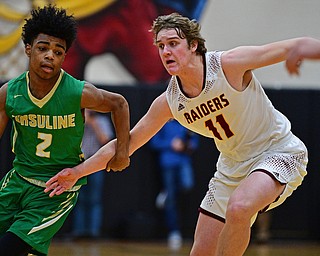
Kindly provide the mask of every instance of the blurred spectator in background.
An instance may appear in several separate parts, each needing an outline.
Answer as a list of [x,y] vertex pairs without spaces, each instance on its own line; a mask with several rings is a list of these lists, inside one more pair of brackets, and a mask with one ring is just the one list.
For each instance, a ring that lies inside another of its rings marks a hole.
[[[80,192],[78,202],[73,213],[73,223],[72,232],[73,238],[97,238],[101,236],[103,220],[103,202],[102,204],[104,177],[105,173],[101,171],[88,176],[88,183],[81,188],[81,194]],[[82,143],[82,150],[86,159],[93,155],[99,148],[113,138],[114,134],[112,129],[112,125],[109,117],[90,110],[86,108],[85,117],[85,122],[84,135]]]
[[150,146],[157,151],[162,180],[163,187],[156,200],[156,206],[161,209],[164,209],[166,223],[168,231],[168,245],[171,250],[178,250],[182,245],[182,235],[180,230],[178,208],[178,193],[188,193],[194,187],[194,176],[193,172],[192,159],[191,155],[198,146],[199,142],[199,137],[181,125],[175,120],[171,120],[165,124],[161,130],[151,139]]

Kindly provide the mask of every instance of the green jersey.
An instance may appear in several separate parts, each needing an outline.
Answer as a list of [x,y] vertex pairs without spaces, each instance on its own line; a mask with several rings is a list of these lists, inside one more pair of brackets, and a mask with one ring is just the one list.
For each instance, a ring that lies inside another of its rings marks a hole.
[[[46,181],[64,168],[68,167],[72,167],[83,161],[83,154],[81,150],[81,145],[84,129],[84,121],[81,109],[81,97],[84,86],[84,81],[80,81],[74,78],[62,70],[59,78],[53,88],[43,99],[39,100],[32,95],[29,88],[28,71],[18,77],[9,81],[8,83],[6,103],[6,112],[13,122],[11,137],[12,149],[15,155],[13,165],[18,174],[26,178],[35,180]],[[77,184],[84,184],[86,179],[80,179]]]

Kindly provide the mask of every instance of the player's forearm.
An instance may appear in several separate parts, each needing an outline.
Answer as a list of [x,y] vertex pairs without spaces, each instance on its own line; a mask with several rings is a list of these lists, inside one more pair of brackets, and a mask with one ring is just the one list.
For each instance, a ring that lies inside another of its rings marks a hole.
[[73,168],[76,172],[78,177],[78,179],[85,176],[105,169],[108,163],[114,155],[115,153],[115,140],[113,140],[108,143],[102,147],[92,156],[84,161],[84,162]]
[[124,155],[128,156],[129,144],[130,119],[129,108],[127,101],[122,97],[118,100],[119,103],[117,109],[113,112],[112,117],[113,122],[114,124],[117,141],[117,147],[116,149],[117,153],[120,153]]

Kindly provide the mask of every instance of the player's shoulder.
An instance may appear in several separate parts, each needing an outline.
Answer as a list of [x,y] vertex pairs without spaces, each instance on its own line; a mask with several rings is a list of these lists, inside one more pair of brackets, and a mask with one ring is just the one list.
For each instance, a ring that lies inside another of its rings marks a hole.
[[206,53],[206,59],[209,65],[215,67],[220,67],[221,65],[221,57],[224,52],[225,51],[216,50],[215,51],[211,51]]
[[61,83],[73,84],[71,85],[74,86],[79,86],[83,87],[86,82],[86,81],[78,79],[75,77],[71,75],[62,69],[61,70]]
[[27,72],[23,72],[23,73],[16,77],[9,80],[6,84],[9,86],[13,86],[21,82],[26,82],[28,73]]
[[156,104],[161,104],[159,105],[166,103],[167,103],[166,92],[164,92],[160,94],[154,101]]
[[0,85],[0,91],[4,91],[7,90],[8,84],[8,82],[3,83],[5,84]]

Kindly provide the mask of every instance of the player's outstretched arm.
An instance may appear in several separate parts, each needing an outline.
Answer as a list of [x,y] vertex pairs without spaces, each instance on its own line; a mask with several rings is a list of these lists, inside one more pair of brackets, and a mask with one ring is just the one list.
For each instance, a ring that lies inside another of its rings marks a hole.
[[[102,147],[91,157],[82,163],[72,168],[66,168],[64,169],[47,181],[45,191],[46,193],[51,191],[49,195],[51,197],[55,195],[58,195],[71,188],[77,181],[80,178],[103,169],[112,169],[114,168],[111,163],[116,151],[116,140],[113,140]],[[130,132],[129,155],[131,155],[138,149],[151,139],[172,116],[172,115],[166,100],[165,94],[163,92],[152,104],[148,111],[135,126]]]
[[286,60],[288,71],[292,73],[297,73],[303,55],[303,58],[314,58],[319,57],[320,48],[318,40],[306,37],[301,37],[299,38],[294,38],[270,43],[258,46],[242,46],[231,49],[223,53],[221,59],[223,70],[228,81],[235,89],[241,91],[245,89],[251,80],[251,75],[249,71],[275,64]]
[[114,156],[116,149],[116,140],[113,140],[108,143],[102,147],[92,156],[80,164],[72,168],[66,168],[61,171],[51,178],[46,182],[46,187],[44,191],[46,193],[50,192],[49,196],[51,197],[55,195],[59,195],[68,190],[72,188],[80,178],[91,174],[101,170],[105,169],[107,165]]

